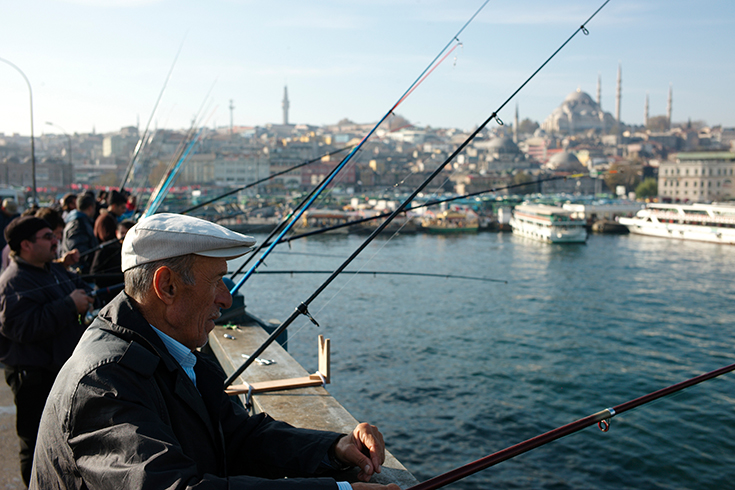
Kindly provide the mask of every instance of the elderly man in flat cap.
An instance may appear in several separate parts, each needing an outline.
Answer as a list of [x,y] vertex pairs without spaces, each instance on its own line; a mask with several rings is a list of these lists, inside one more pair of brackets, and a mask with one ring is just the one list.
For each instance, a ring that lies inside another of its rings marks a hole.
[[65,270],[63,265],[55,263],[58,240],[45,220],[30,215],[13,220],[3,231],[11,251],[11,262],[0,277],[0,360],[5,366],[5,378],[14,394],[16,409],[16,427],[20,442],[20,465],[24,483],[29,483],[36,437],[44,404],[58,371],[71,354],[84,329],[79,320],[81,314],[85,314],[93,299],[87,294],[89,288],[78,276]]
[[353,466],[361,468],[360,479],[367,481],[384,461],[384,442],[378,429],[368,424],[359,424],[350,435],[294,428],[263,413],[252,416],[232,401],[223,393],[224,372],[196,351],[206,343],[222,308],[230,307],[232,299],[222,279],[227,272],[227,261],[251,251],[255,240],[212,223],[183,215],[159,214],[140,221],[126,234],[122,250],[122,268],[125,278],[125,290],[106,306],[87,330],[74,353],[59,374],[43,414],[31,485],[31,489],[155,489],[172,488],[285,489],[376,489],[399,490],[396,485],[336,482],[329,474]]

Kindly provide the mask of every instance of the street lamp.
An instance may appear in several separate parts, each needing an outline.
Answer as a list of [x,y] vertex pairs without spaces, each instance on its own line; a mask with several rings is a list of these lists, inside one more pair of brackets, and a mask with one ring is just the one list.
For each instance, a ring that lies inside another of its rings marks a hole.
[[72,160],[72,140],[69,134],[62,127],[51,122],[46,122],[46,125],[48,125],[56,128],[62,131],[62,132],[66,137],[68,139],[69,151],[68,150],[69,156],[69,162],[71,167],[73,165]]
[[34,135],[33,110],[32,89],[29,80],[20,68],[8,60],[0,58],[1,61],[11,66],[21,74],[28,86],[30,99],[30,114],[31,136],[31,152],[32,174],[32,182],[33,188],[32,195],[34,204],[38,204],[36,181],[36,171],[35,154]]

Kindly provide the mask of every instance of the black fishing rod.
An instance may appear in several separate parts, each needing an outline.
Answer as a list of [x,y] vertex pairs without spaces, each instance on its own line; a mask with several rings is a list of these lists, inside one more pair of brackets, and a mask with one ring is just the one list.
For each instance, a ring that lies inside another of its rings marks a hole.
[[353,146],[348,146],[343,148],[329,152],[313,159],[306,161],[279,172],[272,174],[267,177],[246,185],[227,192],[204,202],[183,210],[178,214],[186,214],[236,193],[258,185],[279,176],[293,171],[307,165],[320,161],[325,157],[340,153],[349,149]]
[[97,251],[107,247],[113,244],[122,242],[122,239],[115,238],[101,243],[94,247],[79,254],[80,258],[84,257]]
[[640,406],[708,380],[712,379],[735,370],[735,363],[724,367],[667,387],[613,407],[608,408],[542,434],[440,475],[413,486],[406,490],[435,490],[473,474],[536,448],[547,444],[560,438],[577,432],[592,425],[597,424],[604,433],[610,429],[610,418]]
[[260,356],[271,343],[300,315],[306,315],[315,325],[320,326],[307,309],[311,303],[388,225],[394,218],[404,211],[406,207],[447,165],[493,120],[497,120],[499,124],[503,124],[497,115],[534,76],[581,31],[588,35],[585,25],[611,0],[606,0],[559,48],[498,107],[482,124],[475,129],[472,133],[441,165],[437,167],[425,181],[417,187],[405,201],[373,231],[370,235],[312,294],[308,299],[297,306],[294,311],[244,363],[229,376],[225,382],[224,387],[226,388],[252,363],[255,358]]
[[[480,277],[449,274],[427,273],[412,272],[392,271],[365,271],[361,270],[353,271],[344,270],[343,273],[357,275],[373,275],[371,276],[386,275],[413,276],[418,277],[430,277],[450,279],[457,279],[472,280],[490,282],[497,282],[507,284],[506,280],[495,279]],[[328,270],[266,270],[256,272],[257,275],[266,274],[287,274],[291,275],[300,274],[330,274],[334,271]]]
[[[396,102],[352,150],[339,165],[333,175],[320,184],[313,197],[307,201],[301,209],[297,211],[286,226],[281,230],[277,239],[266,250],[231,290],[232,294],[236,293],[274,248],[277,243],[292,227],[320,194],[331,182],[334,177],[351,159],[355,153],[359,151],[377,129],[394,111],[434,70],[460,43],[458,37],[490,0],[486,0],[483,4],[450,40],[446,45],[429,64]],[[446,49],[456,41],[455,46],[445,54]]]
[[138,141],[131,159],[118,189],[123,190],[134,167],[134,165],[145,143],[149,128],[156,112],[161,99],[164,93],[172,73],[182,49],[184,40],[182,40],[173,62],[170,68],[158,97],[156,101],[152,112],[146,125],[143,135]]
[[[271,232],[265,240],[255,248],[253,252],[248,255],[238,269],[230,277],[235,278],[259,252],[265,247],[273,243],[271,240],[275,235],[280,234],[276,242],[284,235],[283,231],[290,223],[293,216],[300,211],[302,207],[307,206],[315,197],[324,184],[330,180],[338,173],[346,159],[354,154],[355,149],[342,160],[339,165],[335,166],[324,179],[305,196],[300,203],[291,210],[284,218]],[[239,283],[231,290],[231,294],[235,294],[244,281],[244,280]],[[267,253],[259,258],[259,263],[262,263]],[[250,268],[249,273],[254,272],[254,268]]]
[[[476,196],[524,186],[537,184],[545,182],[564,179],[579,178],[586,174],[574,174],[567,176],[556,176],[529,182],[510,185],[504,187],[494,188],[442,199],[432,200],[426,203],[414,205],[407,207],[403,212],[408,212],[417,209],[454,201]],[[376,215],[333,225],[308,232],[293,235],[289,237],[281,239],[279,243],[287,243],[293,240],[321,234],[338,229],[355,225],[371,221],[390,216],[392,212],[387,212]]]

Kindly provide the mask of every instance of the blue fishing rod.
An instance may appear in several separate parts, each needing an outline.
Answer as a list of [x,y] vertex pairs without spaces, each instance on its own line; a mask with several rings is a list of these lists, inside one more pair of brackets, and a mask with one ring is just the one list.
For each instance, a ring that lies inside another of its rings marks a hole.
[[[344,168],[356,153],[378,128],[406,98],[428,75],[432,71],[435,64],[453,42],[457,42],[455,49],[459,42],[458,37],[487,4],[490,0],[486,0],[481,6],[451,39],[446,45],[420,74],[417,78],[378,122],[364,137],[356,147],[350,152],[327,178],[321,183],[312,196],[294,215],[288,223],[281,231],[278,236],[260,257],[243,276],[231,290],[231,294],[235,294],[276,246],[283,237],[293,226],[300,219],[303,214],[321,193],[329,185],[340,170]],[[451,53],[451,49],[447,54]]]
[[409,197],[405,200],[370,235],[311,295],[308,299],[298,305],[292,313],[280,326],[276,328],[265,342],[236,370],[226,380],[224,385],[225,389],[252,363],[255,358],[259,357],[272,342],[285,331],[288,326],[300,315],[304,315],[317,326],[319,325],[309,312],[308,307],[331,283],[392,221],[396,217],[403,212],[410,202],[461,152],[491,121],[495,120],[502,125],[497,113],[508,104],[520,91],[524,87],[581,31],[586,35],[589,33],[585,25],[591,21],[610,0],[606,0],[579,28],[575,29],[574,33],[535,70],[494,112],[465,139],[445,161],[440,165],[413,191]]

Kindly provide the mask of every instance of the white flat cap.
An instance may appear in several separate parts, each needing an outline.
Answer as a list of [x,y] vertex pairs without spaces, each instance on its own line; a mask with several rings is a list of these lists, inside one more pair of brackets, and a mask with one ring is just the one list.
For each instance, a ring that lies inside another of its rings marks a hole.
[[234,232],[224,227],[208,221],[184,215],[168,213],[161,213],[143,219],[130,229],[126,235],[122,247],[122,272],[140,265],[151,262],[190,254],[231,259],[241,256],[253,250],[255,238]]

